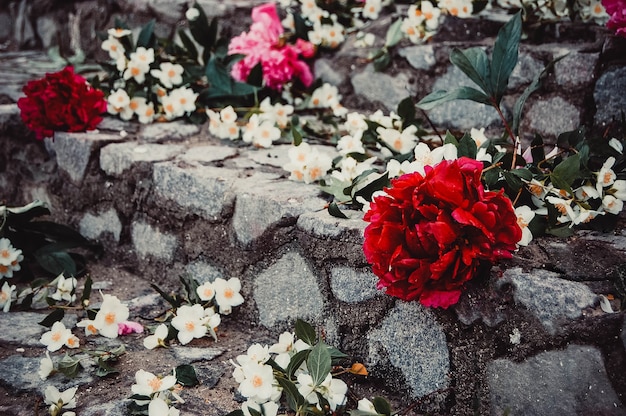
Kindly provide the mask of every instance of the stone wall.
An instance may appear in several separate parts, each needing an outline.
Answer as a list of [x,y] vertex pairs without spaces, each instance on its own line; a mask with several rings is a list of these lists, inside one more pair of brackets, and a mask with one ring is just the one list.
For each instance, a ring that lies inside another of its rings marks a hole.
[[[175,122],[141,126],[107,118],[95,133],[58,133],[53,141],[36,142],[20,123],[16,102],[22,83],[55,68],[40,53],[5,53],[0,61],[0,117],[0,199],[14,206],[37,198],[49,202],[55,220],[75,226],[86,237],[103,243],[106,258],[138,273],[148,281],[173,290],[183,272],[201,281],[239,276],[247,302],[235,314],[238,320],[254,322],[277,332],[290,327],[296,316],[314,322],[332,343],[367,363],[372,375],[408,397],[421,398],[420,411],[435,414],[469,415],[626,414],[623,403],[626,392],[626,360],[623,312],[606,313],[599,307],[599,295],[616,294],[615,311],[620,309],[618,286],[625,284],[626,231],[622,228],[606,234],[583,230],[570,239],[541,238],[516,253],[513,260],[492,269],[470,286],[457,305],[447,310],[432,310],[391,299],[375,289],[376,280],[362,254],[362,214],[352,211],[349,221],[330,217],[317,187],[287,181],[283,169],[288,145],[262,150],[241,147],[210,137],[205,126]],[[549,74],[544,88],[529,100],[522,130],[529,134],[538,132],[553,140],[556,133],[583,124],[602,132],[625,105],[623,95],[626,71],[619,57],[624,45],[597,29],[576,37],[575,27],[567,42],[525,43],[511,83],[513,99],[549,61],[569,52]],[[451,47],[469,45],[458,33],[480,31],[492,37],[501,23],[493,19],[485,21],[450,21],[449,29],[431,44],[420,46],[400,45],[390,70],[378,74],[363,59],[368,51],[353,48],[350,42],[335,54],[325,54],[315,62],[315,75],[340,86],[346,106],[364,111],[391,110],[407,95],[422,97],[435,88],[461,82],[447,58]],[[460,100],[428,113],[432,121],[443,128],[497,127],[496,114]],[[187,2],[84,2],[69,3],[73,14],[82,7],[111,6],[105,14],[109,20],[115,12],[132,10],[136,16],[161,16],[164,23],[179,21]],[[227,18],[244,10],[244,3],[213,1],[213,8]],[[40,10],[25,1],[9,2],[10,19],[17,22],[16,9]],[[16,45],[10,36],[10,49],[29,45],[23,37]],[[31,16],[27,20],[39,28],[46,25]],[[53,20],[57,13],[41,14]]]

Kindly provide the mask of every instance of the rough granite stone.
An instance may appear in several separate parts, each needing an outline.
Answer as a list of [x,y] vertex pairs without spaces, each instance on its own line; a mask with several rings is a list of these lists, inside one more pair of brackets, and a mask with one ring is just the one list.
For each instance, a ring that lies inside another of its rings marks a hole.
[[179,362],[184,363],[190,363],[199,361],[204,360],[212,360],[217,357],[223,354],[225,350],[218,348],[213,348],[209,347],[205,348],[194,347],[184,346],[172,346],[171,351],[174,356]]
[[614,119],[618,121],[621,119],[620,113],[626,106],[626,95],[622,92],[626,91],[626,67],[616,67],[608,70],[601,75],[595,85],[594,98],[597,110],[594,120],[597,126],[602,126]]
[[[279,146],[274,146],[268,149],[246,149],[242,150],[242,155],[255,162],[262,165],[267,165],[280,168],[289,162],[288,151],[294,146],[290,145],[277,145]],[[313,146],[320,150],[318,146]],[[322,146],[327,148],[329,146]]]
[[317,187],[289,181],[278,182],[271,178],[260,177],[258,174],[249,178],[236,181],[236,188],[237,198],[232,223],[238,241],[245,245],[249,244],[257,238],[264,234],[271,225],[283,220],[293,219],[294,225],[298,216],[305,212],[309,212],[323,209],[326,203],[323,199],[318,197],[319,191]]
[[417,45],[400,48],[397,53],[402,57],[404,57],[413,68],[421,70],[430,70],[436,65],[436,60],[433,45]]
[[131,236],[134,248],[138,256],[143,259],[152,256],[158,259],[169,262],[173,260],[173,256],[178,244],[176,236],[162,232],[159,229],[141,221],[134,221],[132,224]]
[[95,215],[90,213],[86,213],[81,220],[79,224],[79,232],[85,237],[92,240],[96,240],[105,233],[108,232],[112,234],[116,242],[119,242],[122,229],[122,225],[115,209],[111,208],[110,209]]
[[222,214],[230,211],[235,200],[234,183],[238,175],[235,171],[206,166],[191,166],[187,168],[182,168],[173,163],[166,162],[155,164],[153,170],[154,194],[175,202],[180,206],[186,208],[190,213],[200,215],[207,219],[216,220],[220,218]]
[[[42,334],[48,329],[38,324],[45,318],[46,314],[30,312],[11,312],[11,319],[4,319],[0,320],[0,344],[14,344],[25,347],[41,347],[40,339]],[[75,325],[77,320],[75,315],[66,314],[62,322],[69,328]]]
[[118,141],[122,138],[118,135],[101,134],[93,132],[83,133],[77,133],[55,132],[53,147],[56,154],[58,167],[67,173],[72,181],[76,184],[80,184],[83,178],[91,156],[96,144],[99,142]]
[[323,82],[328,83],[332,85],[338,86],[344,82],[346,78],[344,71],[339,71],[332,65],[332,61],[322,58],[315,60],[314,67],[314,73],[316,78],[320,78]]
[[530,84],[536,75],[540,73],[543,70],[544,66],[541,62],[535,59],[530,55],[526,53],[520,53],[518,62],[512,72],[509,79],[508,88],[512,89],[516,89],[524,85]]
[[221,270],[210,264],[202,261],[197,261],[187,264],[185,267],[185,272],[187,273],[201,284],[207,282],[213,282],[217,277],[223,278],[223,274]]
[[491,416],[499,416],[505,414],[531,416],[558,415],[624,415],[625,411],[607,377],[601,352],[593,346],[569,345],[566,350],[543,352],[520,363],[504,359],[495,360],[488,365],[487,372],[491,402]]
[[381,365],[385,354],[388,358],[389,363],[400,370],[404,376],[407,384],[411,388],[413,397],[420,397],[447,386],[449,382],[448,375],[450,365],[445,333],[430,311],[418,304],[399,301],[379,326],[368,334],[369,365]]
[[315,276],[302,256],[297,253],[290,252],[285,254],[272,265],[258,275],[254,280],[254,297],[259,313],[259,323],[268,328],[272,328],[277,324],[287,322],[291,324],[298,318],[311,322],[316,322],[321,319],[324,306],[324,302]]
[[599,57],[599,53],[591,53],[571,52],[566,56],[555,64],[554,71],[557,84],[565,88],[578,88],[585,87],[594,81],[594,73]]
[[211,163],[212,162],[221,161],[235,156],[239,153],[237,149],[225,146],[205,145],[190,147],[186,152],[178,157],[178,159],[187,162]]
[[[428,115],[434,124],[443,128],[454,128],[462,130],[469,130],[472,128],[479,128],[491,126],[499,122],[499,116],[494,108],[467,100],[456,100],[440,105],[428,111]],[[432,91],[442,90],[451,91],[463,86],[469,86],[478,88],[461,70],[456,67],[451,65],[446,73],[435,81],[432,88]],[[427,92],[422,92],[422,96],[426,96]],[[424,98],[420,95],[419,99]]]
[[331,216],[326,210],[304,213],[298,218],[297,227],[305,232],[313,234],[315,236],[323,238],[340,238],[348,233],[352,237],[351,241],[357,244],[362,244],[363,240],[363,232],[368,223],[363,221],[361,212],[353,218],[349,219],[342,219]]
[[396,111],[398,104],[405,98],[411,95],[411,91],[407,89],[409,78],[406,73],[398,73],[393,76],[380,72],[375,71],[372,64],[366,66],[364,70],[351,76],[351,82],[355,91],[357,91],[368,100],[374,102],[379,102],[385,106],[388,111]]
[[[572,104],[557,96],[536,101],[530,106],[525,116],[524,120],[528,120],[529,128],[531,132],[540,134],[546,138],[550,138],[554,140],[559,134],[576,129],[580,123],[580,111]],[[551,117],[545,117],[547,113]]]
[[584,284],[561,279],[557,273],[539,269],[534,269],[528,273],[519,268],[505,270],[502,279],[498,280],[499,285],[509,283],[514,286],[514,298],[517,304],[521,304],[542,323],[546,330],[551,334],[557,333],[563,321],[579,318],[582,314],[583,309],[594,305],[598,297]]
[[6,127],[9,124],[20,119],[20,111],[16,104],[4,104],[0,106],[0,131],[3,131]]
[[179,145],[155,144],[140,144],[136,142],[121,143],[111,144],[101,149],[100,156],[100,166],[103,171],[109,175],[118,177],[126,170],[130,168],[135,162],[156,162],[168,160],[173,158],[184,151],[184,147]]
[[180,140],[199,133],[200,129],[200,126],[179,121],[163,123],[154,123],[143,126],[143,127],[139,133],[139,138],[146,141],[153,142],[165,139],[170,140]]
[[81,416],[100,416],[104,415],[109,416],[128,416],[128,401],[124,400],[124,401],[105,403],[95,405],[81,411]]
[[[19,391],[36,391],[43,396],[45,388],[51,384],[62,391],[72,387],[92,382],[93,378],[88,371],[80,371],[76,378],[70,380],[61,374],[56,374],[43,382],[38,374],[41,359],[45,356],[43,350],[40,357],[24,357],[20,355],[12,355],[0,361],[0,382],[5,385],[9,385],[13,389]],[[51,358],[56,361],[61,359],[63,356],[52,353]]]
[[375,288],[379,278],[370,271],[358,270],[349,267],[341,266],[332,268],[330,274],[330,281],[331,289],[336,298],[345,302],[361,302],[372,298],[380,292]]

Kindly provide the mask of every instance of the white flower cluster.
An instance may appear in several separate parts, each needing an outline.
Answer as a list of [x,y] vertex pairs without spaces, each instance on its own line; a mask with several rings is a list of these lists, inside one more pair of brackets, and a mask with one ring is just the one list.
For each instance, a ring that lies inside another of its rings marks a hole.
[[[286,332],[280,335],[278,342],[271,346],[256,344],[251,345],[245,355],[239,355],[233,363],[235,367],[233,374],[234,379],[239,383],[238,391],[247,399],[241,407],[246,416],[250,416],[249,408],[261,413],[265,416],[275,416],[278,411],[282,390],[274,375],[274,369],[267,363],[271,358],[282,370],[287,368],[291,359],[296,353],[313,348],[302,340],[296,340],[293,333]],[[305,362],[294,372],[297,379],[295,385],[299,392],[309,404],[319,406],[319,394],[327,401],[332,411],[344,404],[347,391],[347,386],[341,379],[334,378],[329,373],[321,383],[315,384],[307,368]]]
[[162,377],[141,369],[136,372],[135,376],[136,384],[131,385],[131,390],[133,394],[142,397],[134,399],[138,406],[148,405],[148,416],[177,416],[181,413],[174,405],[178,403],[184,403],[184,400],[176,393],[177,379],[173,374]]
[[45,402],[49,407],[49,416],[75,416],[75,411],[62,411],[66,409],[74,409],[77,405],[75,396],[78,388],[76,387],[70,388],[62,392],[61,392],[54,386],[50,385],[45,388],[44,395]]
[[4,277],[9,278],[13,277],[13,273],[21,269],[20,263],[24,258],[21,250],[13,247],[10,240],[6,238],[0,238],[0,278]]
[[567,0],[496,0],[496,5],[503,8],[507,8],[524,9],[528,15],[537,16],[540,20],[549,21],[553,21],[567,19],[574,19],[576,14],[582,21],[587,22],[591,21],[601,25],[605,24],[609,17],[601,1],[602,0],[575,0],[571,9],[575,15],[571,15]]
[[[292,2],[285,1],[282,5],[284,8],[291,6],[299,8],[301,16],[309,22],[312,28],[308,33],[308,39],[313,45],[334,49],[344,42],[346,29],[338,20],[337,15],[332,14],[318,6],[315,0],[296,0]],[[295,30],[295,22],[293,13],[288,12],[286,17],[282,22],[284,27],[290,30]]]
[[463,18],[470,17],[473,11],[473,5],[471,0],[441,0],[435,5],[430,1],[423,1],[418,4],[411,5],[408,10],[407,16],[402,22],[401,29],[405,36],[412,42],[418,44],[426,41],[432,37],[437,31],[440,25],[442,17],[447,14],[453,16]]
[[[108,39],[102,43],[102,48],[108,52],[110,57],[115,63],[119,78],[116,82],[116,88],[107,99],[107,111],[113,115],[117,115],[124,120],[129,120],[136,116],[141,123],[149,123],[158,118],[170,120],[187,115],[196,110],[195,102],[198,95],[190,88],[182,85],[184,69],[181,65],[166,61],[161,62],[156,66],[154,48],[137,47],[135,51],[130,53],[128,59],[126,55],[126,51],[120,39],[131,34],[131,30],[121,29],[108,29]],[[141,87],[132,97],[127,93],[127,82],[132,79]],[[149,98],[156,95],[158,103],[157,109]],[[146,82],[148,76],[153,78],[150,83]],[[148,85],[155,85],[149,90]]]

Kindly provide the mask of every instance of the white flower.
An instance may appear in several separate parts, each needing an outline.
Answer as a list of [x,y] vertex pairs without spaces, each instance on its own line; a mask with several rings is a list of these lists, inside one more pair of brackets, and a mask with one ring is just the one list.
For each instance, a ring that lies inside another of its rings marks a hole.
[[10,266],[13,262],[17,260],[22,251],[14,248],[11,243],[9,239],[5,238],[0,238],[0,264],[6,266]]
[[334,86],[328,83],[324,83],[322,86],[313,91],[310,101],[310,107],[315,108],[332,108],[339,104],[341,96],[339,95],[337,87]]
[[121,302],[116,296],[104,294],[101,306],[95,317],[93,324],[100,334],[109,338],[117,338],[118,334],[118,323],[128,320],[129,316],[129,308]]
[[201,304],[195,304],[191,306],[185,305],[179,307],[176,312],[176,316],[172,319],[171,323],[174,328],[178,330],[178,339],[181,344],[185,345],[195,338],[200,338],[206,335],[207,331],[207,327],[205,326],[204,309]]
[[361,140],[362,132],[358,131],[353,135],[345,135],[341,137],[337,144],[337,149],[341,155],[345,156],[350,153],[365,153],[365,149]]
[[439,0],[438,5],[441,9],[445,9],[450,15],[458,17],[465,18],[471,16],[473,10],[472,1],[470,0]]
[[278,342],[269,347],[269,352],[274,353],[284,353],[292,351],[294,346],[294,334],[289,332],[283,332],[279,337]]
[[214,298],[215,294],[215,290],[211,282],[206,282],[201,285],[200,285],[196,288],[196,292],[199,298],[203,301],[210,301]]
[[10,285],[5,281],[1,289],[0,294],[0,306],[5,313],[9,311],[13,298],[13,294],[16,289],[16,285]]
[[312,404],[318,404],[319,401],[316,393],[320,393],[328,402],[332,411],[336,410],[337,406],[342,405],[345,400],[345,395],[347,391],[347,385],[341,380],[332,378],[331,374],[328,374],[324,380],[320,385],[314,385],[312,377],[308,374],[302,373],[298,375],[297,380],[300,385],[297,389],[307,401]]
[[167,326],[164,324],[160,324],[156,329],[153,335],[148,336],[144,339],[143,344],[145,348],[149,349],[153,349],[159,346],[165,346],[164,340],[166,339],[169,331]]
[[623,201],[626,201],[626,180],[615,180],[610,190],[615,197]]
[[382,0],[366,0],[362,10],[362,16],[369,19],[373,20],[378,19],[380,12],[382,8]]
[[417,127],[413,125],[408,127],[401,132],[398,130],[392,128],[378,127],[376,131],[382,140],[392,149],[401,154],[405,154],[413,150],[419,138],[415,134],[417,131]]
[[[181,65],[177,64],[173,64],[170,62],[161,62],[159,68],[150,70],[150,74],[159,80],[162,85],[167,88],[173,88],[173,86],[181,84],[183,81],[182,76],[184,69]],[[194,8],[189,10],[198,10]]]
[[269,97],[268,97],[262,101],[259,108],[263,113],[263,117],[276,123],[278,127],[282,129],[286,128],[289,121],[289,117],[293,114],[294,110],[293,106],[288,104],[286,105],[279,103],[272,105],[270,101]]
[[176,376],[171,375],[161,378],[153,374],[142,369],[140,369],[135,373],[136,384],[131,385],[131,390],[134,394],[148,396],[158,392],[168,390],[176,384]]
[[124,89],[118,89],[111,93],[107,99],[107,110],[109,113],[114,115],[119,113],[130,104],[130,98],[128,94]]
[[332,159],[325,154],[321,153],[315,148],[306,143],[302,143],[298,146],[294,146],[288,150],[288,154],[290,161],[282,168],[292,173],[289,179],[307,183],[311,183],[322,178],[332,166]]
[[107,40],[103,41],[101,48],[109,53],[110,58],[117,61],[119,58],[124,56],[125,49],[119,40],[115,37],[109,36]]
[[[180,414],[179,410],[174,407],[169,407],[165,400],[159,397],[154,397],[150,402],[148,406],[148,416],[177,416]],[[189,9],[192,10],[197,10],[195,9]]]
[[479,148],[485,143],[489,141],[489,139],[484,135],[485,128],[481,128],[479,131],[479,129],[471,128],[470,133],[471,138],[473,139],[477,147],[478,148]]
[[[75,340],[73,335],[70,329],[66,328],[64,324],[60,320],[54,323],[49,331],[41,335],[40,342],[47,346],[48,351],[54,352],[58,350],[65,345],[69,347],[71,346],[66,344],[71,339],[70,344],[73,345]],[[79,346],[77,345],[72,347],[75,348]]]
[[517,244],[521,246],[527,246],[530,242],[532,240],[533,236],[528,226],[534,217],[536,213],[529,207],[524,205],[519,207],[515,208],[515,213],[517,217],[517,225],[521,228],[522,232],[522,236],[520,240]]
[[221,315],[215,312],[213,307],[211,307],[204,310],[204,321],[206,326],[209,333],[216,342],[217,340],[216,329],[221,322]]
[[154,60],[154,50],[151,48],[147,49],[144,47],[138,47],[135,52],[130,54],[130,60],[127,65],[123,75],[123,79],[127,80],[133,77],[137,83],[142,84],[145,80],[145,76],[150,69],[150,65]]
[[602,200],[602,208],[607,212],[617,215],[622,211],[623,207],[623,201],[611,195],[606,195]]
[[191,21],[195,21],[199,16],[200,14],[199,10],[195,7],[192,7],[187,10],[185,14],[186,19],[191,22]]
[[368,170],[372,169],[372,164],[378,159],[375,157],[369,158],[362,162],[357,162],[357,160],[351,157],[346,157],[338,162],[337,166],[340,170],[333,171],[331,175],[341,181],[351,181],[364,172]]
[[76,387],[70,388],[64,391],[65,392],[60,392],[55,386],[49,385],[51,386],[47,386],[44,392],[45,398],[45,403],[50,405],[50,411],[51,415],[60,415],[60,411],[63,409],[72,409],[76,407],[76,400],[75,395],[78,388]]
[[219,312],[223,314],[230,314],[233,306],[241,305],[244,301],[244,299],[240,293],[241,285],[239,278],[232,278],[227,281],[221,278],[216,278],[213,284],[215,291],[215,300],[219,307]]
[[563,223],[568,222],[573,220],[576,216],[571,206],[572,200],[570,199],[564,199],[559,197],[551,196],[546,196],[546,201],[554,206],[561,215],[557,219],[558,222]]
[[127,29],[119,28],[112,28],[107,31],[108,35],[118,39],[122,37],[130,35],[132,33],[131,30]]
[[78,327],[84,327],[85,329],[85,335],[88,336],[93,335],[97,335],[99,331],[98,330],[94,325],[94,320],[84,319],[82,320],[75,325]]
[[274,121],[261,119],[258,114],[253,114],[248,121],[245,127],[245,130],[242,137],[244,142],[253,144],[254,146],[262,148],[268,148],[272,146],[273,141],[277,140],[281,137],[281,133],[280,129],[276,127]]
[[274,381],[273,370],[271,366],[264,364],[250,362],[241,367],[244,378],[238,389],[242,395],[258,403],[262,403],[268,401],[271,397],[273,393],[273,387],[272,385]]
[[264,416],[276,416],[278,411],[279,407],[277,403],[273,401],[269,401],[265,403],[260,404],[250,399],[242,404],[242,410],[245,416],[251,416],[249,408],[251,408],[258,412]]
[[57,280],[57,289],[55,293],[51,295],[51,298],[58,301],[64,300],[69,302],[73,302],[76,298],[76,295],[72,292],[74,292],[77,285],[77,279],[73,277],[67,278],[64,277],[63,272],[54,280]]
[[615,157],[609,157],[605,162],[600,170],[597,175],[597,179],[596,188],[599,195],[602,195],[602,191],[604,187],[607,187],[612,185],[616,179],[616,175],[612,168],[615,162]]
[[615,138],[613,138],[609,140],[609,146],[621,154],[623,153],[623,146],[622,142]]
[[54,368],[54,364],[50,356],[48,351],[45,352],[46,356],[47,357],[43,357],[40,361],[40,366],[38,372],[39,377],[43,380],[44,380],[53,372]]
[[152,122],[156,116],[153,103],[151,102],[147,102],[144,98],[143,101],[139,101],[135,109],[134,110],[138,117],[138,121],[143,124],[147,124]]
[[263,346],[260,344],[256,343],[249,346],[246,354],[237,356],[236,360],[242,367],[249,363],[265,364],[269,360],[270,356],[269,348],[267,345]]
[[457,158],[457,147],[449,143],[432,150],[428,145],[422,142],[417,145],[414,150],[415,160],[420,166],[419,172],[423,175],[425,174],[424,166],[435,166],[443,160],[453,160]]
[[346,115],[346,120],[343,127],[348,131],[349,135],[355,136],[360,133],[361,134],[369,128],[365,120],[365,116],[357,112],[353,112]]
[[182,116],[186,113],[190,113],[196,110],[195,102],[198,96],[191,88],[183,87],[179,87],[179,88],[172,90],[169,95],[170,99],[175,102],[180,112],[178,116]]
[[361,411],[362,412],[374,415],[378,415],[378,413],[375,408],[373,404],[370,400],[364,398],[360,400],[359,399],[357,406],[357,410]]

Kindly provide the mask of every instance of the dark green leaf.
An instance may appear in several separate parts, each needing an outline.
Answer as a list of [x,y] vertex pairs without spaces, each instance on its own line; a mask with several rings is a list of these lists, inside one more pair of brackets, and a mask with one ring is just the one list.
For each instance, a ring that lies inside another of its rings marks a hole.
[[574,230],[571,228],[566,224],[564,225],[550,228],[546,229],[546,234],[552,235],[554,236],[563,238],[570,237],[574,234]]
[[319,386],[329,374],[331,369],[331,357],[326,344],[322,342],[318,342],[311,350],[306,361],[308,370],[313,380],[314,386]]
[[150,396],[135,394],[134,394],[129,397],[129,400],[146,401],[150,401],[151,399],[151,397]]
[[397,19],[394,23],[390,25],[387,31],[385,39],[385,46],[390,48],[398,44],[400,40],[402,40],[403,36],[402,27],[402,19]]
[[104,377],[110,375],[110,374],[119,373],[119,370],[111,366],[108,362],[110,360],[101,359],[103,358],[98,358],[97,363],[98,368],[96,370],[96,375],[99,377]]
[[385,172],[378,177],[374,180],[368,183],[364,186],[360,183],[354,186],[353,191],[352,189],[353,199],[359,196],[363,197],[366,201],[371,201],[373,193],[382,189],[390,184],[390,181],[388,177],[388,173]]
[[448,130],[447,130],[445,135],[444,144],[452,144],[456,147],[460,146],[459,145],[459,143],[455,136]]
[[82,305],[88,304],[89,299],[91,294],[92,285],[93,281],[92,282],[91,276],[87,276],[84,286],[84,288],[80,301]]
[[403,119],[404,123],[409,123],[415,119],[415,105],[411,97],[407,97],[401,101],[398,105],[397,110],[397,114]]
[[73,229],[67,226],[49,221],[35,221],[23,225],[22,229],[38,233],[53,241],[73,242],[78,246],[89,246],[90,242],[79,233]]
[[65,275],[72,276],[76,275],[76,266],[74,261],[68,253],[64,252],[41,253],[38,251],[33,254],[38,264],[44,269],[54,275],[64,273]]
[[182,385],[186,387],[191,387],[195,386],[199,384],[196,373],[195,369],[192,365],[184,364],[185,365],[180,365],[175,368],[175,374],[177,382]]
[[237,409],[225,415],[226,416],[242,416],[246,415],[244,413],[241,409]]
[[533,175],[531,171],[529,169],[523,168],[518,168],[520,169],[515,169],[508,171],[512,174],[527,181],[529,181],[533,179]]
[[200,303],[202,302],[197,293],[198,282],[194,279],[190,275],[186,274],[182,276],[181,275],[180,280],[184,287],[188,298],[191,303]]
[[505,92],[508,84],[509,78],[518,60],[518,51],[522,29],[522,23],[521,12],[518,12],[501,28],[496,39],[492,55],[490,72],[492,92],[496,99],[496,103],[499,104],[501,99]]
[[517,192],[524,184],[520,178],[509,171],[504,171],[504,177],[506,181],[508,186],[514,191],[512,192]]
[[382,71],[388,67],[391,61],[391,57],[390,53],[386,50],[384,50],[379,56],[374,59],[374,69],[379,72]]
[[246,81],[248,85],[249,84],[260,88],[261,87],[263,86],[263,69],[261,64],[260,62],[252,68],[250,72]]
[[309,349],[305,349],[294,354],[291,358],[286,370],[286,374],[289,379],[292,379],[295,373],[306,360],[311,350]]
[[344,353],[335,347],[327,346],[331,357],[331,359],[334,363],[337,360],[343,359],[348,357],[348,355]]
[[458,156],[459,157],[465,156],[476,160],[477,148],[476,143],[472,137],[469,134],[465,133],[461,139],[457,148]]
[[329,214],[334,217],[344,219],[348,219],[348,218],[338,206],[337,203],[333,202],[329,204],[328,209]]
[[182,301],[174,297],[169,295],[162,290],[157,286],[154,284],[150,284],[151,287],[155,290],[174,308],[178,308],[182,303]]
[[488,96],[476,89],[471,87],[462,87],[460,88],[449,92],[442,90],[436,91],[428,95],[417,103],[417,107],[418,107],[424,110],[429,110],[444,103],[458,99],[464,99],[484,104],[491,105],[491,103]]
[[586,130],[584,126],[572,131],[566,132],[560,134],[557,139],[557,143],[559,147],[566,148],[570,147],[573,148],[577,148],[579,144],[585,140],[586,134]]
[[531,154],[533,159],[533,163],[537,164],[545,159],[545,154],[544,143],[542,138],[540,134],[535,134],[535,136],[531,143]]
[[480,47],[474,47],[465,50],[461,50],[457,48],[453,49],[450,55],[450,61],[464,73],[477,85],[478,85],[487,96],[493,96],[493,90],[490,83],[490,72],[489,61],[486,52]]
[[378,413],[386,416],[390,416],[392,412],[389,402],[385,399],[381,397],[375,397],[372,402],[374,406],[374,407]]
[[298,126],[292,123],[291,129],[292,141],[293,145],[295,146],[299,146],[302,142],[302,140],[303,136],[301,131]]
[[198,52],[196,47],[194,43],[183,29],[180,29],[178,32],[180,39],[189,55],[189,56],[193,61],[197,61],[198,57]]
[[139,34],[137,41],[137,47],[151,48],[153,46],[154,36],[154,31],[155,19],[152,19],[142,28]]
[[298,408],[305,403],[304,397],[300,394],[296,385],[291,381],[277,375],[276,380],[283,389],[286,394],[288,402],[290,407],[293,411],[297,411]]
[[63,373],[66,377],[71,378],[75,377],[77,374],[79,369],[79,365],[80,361],[66,354],[58,363],[58,368],[59,372]]
[[250,416],[262,416],[262,413],[248,406],[247,408],[250,414]]
[[503,171],[500,167],[495,167],[483,173],[483,176],[485,183],[489,189],[493,189],[494,187],[501,178]]
[[55,309],[49,314],[41,321],[38,324],[48,328],[52,327],[55,322],[61,321],[64,317],[65,313],[63,309],[59,308]]
[[297,319],[295,325],[295,334],[297,338],[312,346],[316,343],[317,339],[316,331],[310,324],[300,319]]
[[564,182],[570,187],[576,178],[577,179],[580,175],[580,154],[575,154],[570,156],[557,165],[554,169],[551,176],[554,182],[555,177]]

